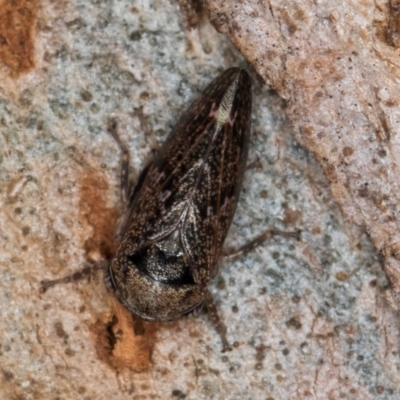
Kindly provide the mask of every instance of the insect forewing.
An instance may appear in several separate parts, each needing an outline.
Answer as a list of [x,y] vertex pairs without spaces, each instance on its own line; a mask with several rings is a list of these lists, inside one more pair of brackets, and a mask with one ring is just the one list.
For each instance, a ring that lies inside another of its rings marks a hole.
[[235,211],[247,158],[250,129],[251,99],[251,82],[247,72],[238,68],[231,68],[222,73],[206,89],[201,96],[183,115],[164,143],[149,169],[138,194],[132,205],[124,247],[127,252],[134,252],[164,238],[175,231],[179,233],[182,246],[195,282],[200,285],[205,285],[216,273],[217,260]]

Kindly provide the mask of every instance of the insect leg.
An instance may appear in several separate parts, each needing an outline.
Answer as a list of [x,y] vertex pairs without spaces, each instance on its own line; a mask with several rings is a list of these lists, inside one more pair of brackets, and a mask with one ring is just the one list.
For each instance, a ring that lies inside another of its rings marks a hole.
[[91,264],[85,266],[85,267],[78,271],[59,279],[51,280],[43,280],[40,282],[41,286],[40,292],[43,293],[47,291],[47,289],[58,284],[62,284],[80,280],[86,278],[90,278],[90,276],[99,270],[105,270],[109,264],[109,260],[104,260]]
[[262,167],[261,161],[260,160],[258,156],[257,155],[257,159],[254,161],[246,165],[246,172],[247,170],[256,169],[261,169]]
[[127,204],[129,198],[130,192],[129,174],[130,156],[129,150],[125,144],[120,138],[117,131],[117,122],[113,119],[109,119],[107,130],[113,137],[117,143],[119,147],[122,154],[121,159],[121,171],[120,175],[121,193],[121,201],[124,206]]
[[233,350],[229,344],[226,336],[227,330],[226,326],[221,320],[213,297],[211,293],[206,289],[204,300],[206,306],[208,310],[208,315],[211,322],[214,326],[216,330],[221,338],[223,345],[222,352]]
[[223,255],[223,261],[231,261],[238,258],[243,255],[259,246],[263,243],[268,240],[273,236],[277,236],[292,237],[298,240],[300,239],[301,232],[300,230],[291,232],[286,232],[278,230],[268,230],[263,232],[252,240],[229,254]]
[[142,106],[139,107],[134,109],[134,111],[137,116],[139,120],[141,130],[144,134],[146,141],[148,144],[150,148],[153,155],[158,152],[159,148],[156,137],[148,125],[148,124],[144,115]]

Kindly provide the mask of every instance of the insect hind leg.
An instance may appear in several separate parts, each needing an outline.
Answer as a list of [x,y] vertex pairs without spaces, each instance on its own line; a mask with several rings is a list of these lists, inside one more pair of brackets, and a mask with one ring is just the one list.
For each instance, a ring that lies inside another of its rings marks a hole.
[[277,230],[268,230],[263,232],[256,237],[252,240],[234,251],[228,254],[224,254],[222,258],[223,261],[230,261],[234,260],[251,251],[262,244],[273,236],[278,236],[291,237],[300,240],[301,232],[300,230],[288,232]]

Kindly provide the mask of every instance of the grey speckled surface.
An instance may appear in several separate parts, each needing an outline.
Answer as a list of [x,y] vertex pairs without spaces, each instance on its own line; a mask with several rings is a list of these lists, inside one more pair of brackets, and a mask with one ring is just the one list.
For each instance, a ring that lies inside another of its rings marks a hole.
[[177,5],[171,1],[118,1],[111,2],[83,1],[53,3],[44,0],[37,16],[35,68],[15,80],[4,65],[0,71],[0,246],[0,331],[1,397],[7,399],[107,399],[317,399],[399,399],[398,322],[388,309],[380,292],[386,283],[378,256],[361,230],[345,222],[329,191],[323,175],[313,156],[296,144],[284,116],[284,103],[254,78],[254,115],[250,160],[260,159],[263,168],[248,171],[238,209],[226,246],[236,248],[264,229],[303,230],[301,242],[276,237],[239,261],[222,265],[222,272],[212,286],[235,349],[222,355],[220,340],[205,316],[157,326],[147,369],[139,373],[128,366],[117,370],[100,357],[93,328],[97,321],[107,320],[110,307],[100,275],[89,282],[60,286],[43,295],[38,292],[40,279],[58,277],[80,269],[88,255],[94,257],[105,232],[113,223],[117,201],[119,154],[105,128],[108,116],[118,119],[120,134],[131,150],[132,172],[137,176],[155,145],[161,143],[182,111],[220,70],[233,65],[248,66],[236,51],[205,22],[197,30],[187,31]]

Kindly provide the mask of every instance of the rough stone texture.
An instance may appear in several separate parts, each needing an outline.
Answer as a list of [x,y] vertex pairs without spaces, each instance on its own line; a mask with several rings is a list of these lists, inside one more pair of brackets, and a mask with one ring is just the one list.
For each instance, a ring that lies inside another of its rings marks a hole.
[[[135,320],[107,293],[100,274],[82,282],[55,287],[42,295],[39,280],[60,277],[80,269],[86,260],[110,257],[115,249],[113,234],[118,215],[118,182],[119,154],[105,127],[108,116],[118,119],[120,133],[132,152],[132,174],[136,177],[183,110],[221,69],[234,65],[249,67],[223,36],[216,33],[196,7],[187,7],[185,20],[175,2],[156,1],[0,1],[0,101],[0,332],[0,399],[313,399],[399,399],[398,315],[387,307],[382,291],[386,284],[380,258],[361,229],[345,220],[331,193],[351,219],[368,230],[376,247],[385,251],[385,266],[396,271],[396,143],[396,46],[398,42],[395,18],[388,19],[386,4],[338,2],[203,2],[215,26],[229,37],[269,85],[285,99],[286,103],[254,78],[254,118],[250,160],[260,159],[262,166],[248,172],[235,220],[226,244],[233,249],[266,228],[303,229],[302,241],[275,238],[240,260],[222,265],[221,275],[212,287],[235,348],[231,353],[221,354],[221,343],[205,315],[168,324],[150,324]],[[325,176],[313,155],[293,140],[293,132],[323,165]],[[391,2],[392,17],[396,15],[395,3]]]

